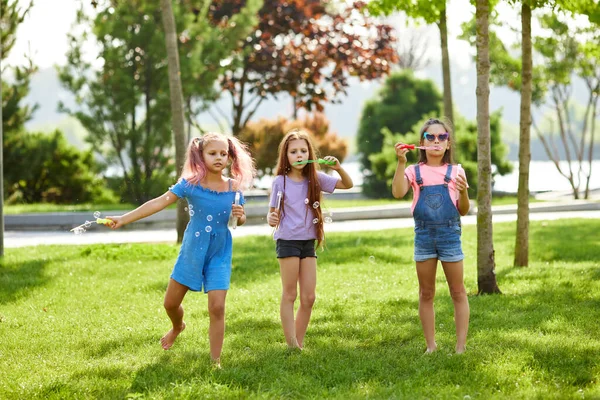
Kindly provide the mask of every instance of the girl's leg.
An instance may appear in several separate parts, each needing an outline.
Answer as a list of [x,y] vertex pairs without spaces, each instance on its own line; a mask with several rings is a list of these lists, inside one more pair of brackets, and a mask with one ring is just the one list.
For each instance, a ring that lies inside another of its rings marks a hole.
[[225,322],[225,302],[227,290],[213,290],[208,292],[208,309],[210,321],[209,326],[209,340],[211,359],[219,365],[224,338]]
[[164,350],[168,350],[173,344],[177,337],[185,328],[185,323],[183,320],[184,311],[181,304],[185,295],[189,288],[185,286],[171,279],[170,279],[164,299],[164,307],[172,323],[172,329],[167,332],[160,340],[162,346]]
[[437,349],[437,345],[435,341],[435,319],[434,306],[435,284],[437,264],[437,259],[435,258],[420,262],[416,262],[416,267],[419,284],[419,315],[422,325],[427,347],[427,352],[432,352]]
[[454,304],[456,333],[457,337],[456,348],[456,353],[462,353],[465,351],[467,332],[468,332],[469,318],[470,313],[469,306],[463,279],[463,262],[462,260],[458,262],[442,262],[443,269],[448,283],[449,289]]
[[288,257],[284,258],[279,258],[281,279],[282,283],[282,292],[280,308],[280,314],[282,326],[288,347],[298,347],[296,332],[294,321],[294,305],[297,295],[297,288],[300,265],[300,261],[299,257]]
[[295,325],[297,342],[299,347],[302,348],[305,335],[311,315],[313,305],[315,301],[316,275],[316,257],[307,257],[300,260],[299,278],[300,296],[300,305],[297,312]]

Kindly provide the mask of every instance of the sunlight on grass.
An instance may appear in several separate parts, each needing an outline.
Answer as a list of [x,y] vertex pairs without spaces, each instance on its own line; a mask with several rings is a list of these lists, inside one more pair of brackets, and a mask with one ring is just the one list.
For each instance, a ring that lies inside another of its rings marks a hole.
[[[471,318],[467,354],[454,355],[453,305],[440,267],[437,278],[436,317],[438,352],[424,356],[424,342],[418,317],[418,287],[412,259],[413,232],[409,229],[327,235],[327,250],[318,253],[319,272],[316,302],[303,353],[287,353],[279,321],[280,278],[272,238],[259,236],[235,239],[233,276],[227,304],[227,321],[222,370],[213,370],[209,364],[207,298],[204,294],[189,293],[184,302],[188,327],[171,351],[164,352],[157,341],[170,327],[162,305],[167,280],[178,251],[177,245],[155,244],[60,246],[8,249],[0,265],[0,355],[4,368],[0,369],[0,399],[37,398],[357,398],[596,398],[600,396],[600,336],[597,322],[600,317],[600,264],[598,257],[600,221],[590,220],[531,222],[531,265],[527,268],[512,268],[515,224],[496,224],[494,230],[498,282],[503,296],[470,296]],[[464,227],[465,281],[469,294],[476,293],[476,226]]]

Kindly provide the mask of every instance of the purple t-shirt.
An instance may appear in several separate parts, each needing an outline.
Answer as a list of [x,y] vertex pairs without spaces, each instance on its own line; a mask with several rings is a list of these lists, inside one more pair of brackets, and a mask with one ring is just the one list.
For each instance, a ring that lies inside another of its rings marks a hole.
[[[308,240],[317,238],[316,228],[312,221],[314,217],[311,209],[313,204],[306,204],[305,200],[308,194],[308,180],[306,179],[300,182],[296,182],[289,178],[279,174],[273,181],[270,203],[270,207],[277,207],[277,192],[281,190],[284,194],[284,213],[279,225],[279,229],[274,233],[274,239],[295,240]],[[318,178],[323,192],[332,193],[339,179],[318,171]],[[284,178],[285,180],[285,191],[284,188]]]

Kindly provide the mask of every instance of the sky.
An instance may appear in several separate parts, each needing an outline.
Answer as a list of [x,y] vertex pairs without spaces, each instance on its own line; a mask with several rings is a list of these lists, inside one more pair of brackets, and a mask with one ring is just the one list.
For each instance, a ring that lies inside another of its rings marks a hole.
[[[20,65],[24,63],[24,53],[32,54],[34,62],[40,69],[49,68],[56,64],[63,65],[66,60],[65,55],[68,49],[67,35],[75,19],[77,7],[81,4],[81,0],[35,0],[34,5],[25,21],[19,26],[17,33],[17,40],[8,58],[8,63],[12,65]],[[472,15],[473,9],[468,0],[451,0],[449,10],[449,27],[450,45],[457,60],[462,60],[464,56],[468,58],[471,50],[466,42],[454,38],[460,33],[460,24]],[[436,29],[425,28],[418,31],[423,32],[429,37],[429,51],[432,57],[438,57],[438,37]],[[394,23],[399,29],[400,33],[404,32],[403,23],[400,18],[394,18]],[[92,10],[89,1],[83,0],[88,9]],[[27,4],[26,0],[18,0],[22,4]]]

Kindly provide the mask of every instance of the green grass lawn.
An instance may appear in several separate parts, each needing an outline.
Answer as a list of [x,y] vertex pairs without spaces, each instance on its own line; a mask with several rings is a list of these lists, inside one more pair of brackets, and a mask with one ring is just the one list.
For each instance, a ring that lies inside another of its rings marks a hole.
[[438,272],[438,290],[436,300],[438,353],[423,355],[425,348],[417,312],[417,282],[412,259],[412,231],[408,229],[328,235],[327,249],[319,254],[317,298],[303,353],[287,353],[279,321],[280,282],[273,241],[268,237],[250,237],[235,239],[233,276],[227,304],[227,326],[221,371],[211,369],[208,352],[206,295],[190,292],[185,300],[187,328],[170,351],[163,351],[157,340],[170,328],[162,303],[168,277],[178,251],[177,245],[153,244],[62,246],[8,249],[0,267],[0,399],[168,398],[320,398],[357,399],[369,398],[516,399],[575,399],[600,397],[600,274],[598,220],[560,220],[531,223],[531,265],[527,268],[512,268],[515,224],[495,224],[494,229],[497,276],[503,295],[476,296],[476,226],[464,227],[465,274],[471,309],[471,321],[466,354],[456,356],[452,304],[441,268]]

